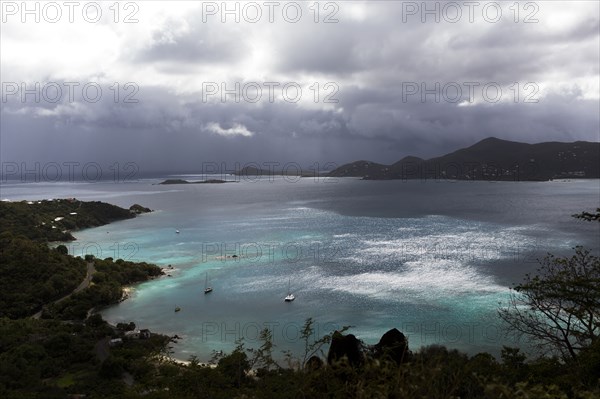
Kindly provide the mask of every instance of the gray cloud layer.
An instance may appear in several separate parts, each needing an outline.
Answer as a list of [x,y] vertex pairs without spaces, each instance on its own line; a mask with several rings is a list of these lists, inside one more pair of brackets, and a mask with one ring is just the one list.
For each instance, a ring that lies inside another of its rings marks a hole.
[[[598,2],[539,2],[538,23],[515,23],[504,2],[504,18],[492,24],[479,15],[472,24],[464,17],[457,23],[421,22],[417,15],[406,19],[402,2],[338,2],[337,24],[315,24],[308,8],[298,24],[279,19],[274,23],[221,22],[216,16],[203,23],[202,3],[187,3],[188,11],[172,14],[143,8],[152,2],[140,2],[140,23],[130,27],[103,21],[100,26],[24,24],[12,19],[2,26],[2,79],[3,85],[1,151],[2,161],[32,162],[67,161],[137,162],[143,170],[195,170],[203,161],[226,162],[293,161],[304,164],[370,159],[379,162],[393,162],[406,155],[435,156],[490,136],[528,142],[548,141],[599,140],[600,19]],[[62,52],[62,44],[45,38],[87,34],[98,47],[81,47],[61,58],[48,58],[48,46]],[[205,98],[207,85],[248,88],[238,103],[231,94],[220,102],[220,93]],[[55,82],[65,90],[65,82],[79,82],[73,100],[64,95],[55,103],[47,100],[54,94],[46,82]],[[281,87],[291,81],[301,86],[302,99],[295,104],[282,98]],[[31,95],[9,94],[13,84],[32,86],[39,81],[42,88],[39,102]],[[99,82],[103,96],[96,102],[86,101],[80,89],[86,82]],[[483,85],[502,88],[502,98],[495,103],[482,98]],[[447,92],[407,95],[407,90],[423,87],[435,91],[436,83]],[[276,97],[270,102],[265,82],[277,82]],[[252,103],[255,81],[262,88],[262,99]],[[314,102],[314,82],[320,83],[319,102]],[[119,82],[119,99],[115,100],[113,82]],[[325,95],[331,94],[338,103],[324,103]],[[474,86],[472,103],[465,82]],[[456,85],[462,89],[462,97],[456,97]],[[138,103],[125,103],[126,94]],[[538,102],[526,103],[527,95]],[[125,89],[126,82],[136,83]]]

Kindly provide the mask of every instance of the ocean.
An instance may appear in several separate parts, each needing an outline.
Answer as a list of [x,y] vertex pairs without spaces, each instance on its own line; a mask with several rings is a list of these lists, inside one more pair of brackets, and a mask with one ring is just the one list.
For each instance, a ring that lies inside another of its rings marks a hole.
[[[110,322],[134,321],[138,327],[181,337],[172,349],[174,357],[185,360],[194,355],[206,362],[214,350],[230,351],[241,337],[247,347],[259,347],[259,330],[270,327],[277,353],[288,349],[297,354],[303,349],[298,335],[306,318],[314,318],[317,336],[345,326],[366,344],[374,344],[388,329],[397,328],[408,336],[410,349],[438,343],[473,354],[486,351],[498,356],[502,345],[519,346],[525,343],[506,336],[496,311],[510,294],[509,288],[538,266],[537,260],[548,253],[569,255],[575,245],[585,245],[597,255],[600,249],[600,226],[572,218],[572,214],[599,207],[600,180],[578,180],[545,182],[421,181],[367,181],[349,178],[243,178],[233,184],[155,185],[167,177],[195,180],[197,176],[160,176],[131,182],[104,182],[2,183],[2,198],[11,200],[74,197],[84,200],[99,200],[125,207],[138,203],[155,211],[134,219],[76,232],[77,241],[66,244],[71,254],[79,256],[89,253],[99,256],[151,262],[164,267],[168,275],[133,287],[130,299],[100,312]],[[283,302],[289,287],[297,299],[290,303]],[[214,291],[206,296],[203,291],[207,277]]]

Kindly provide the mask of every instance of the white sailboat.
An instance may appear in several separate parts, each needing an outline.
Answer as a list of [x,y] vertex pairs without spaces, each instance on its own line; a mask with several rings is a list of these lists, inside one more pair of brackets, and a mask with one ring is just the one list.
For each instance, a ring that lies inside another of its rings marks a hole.
[[205,286],[204,293],[207,294],[213,291],[213,288],[209,286],[208,285],[208,273],[206,273],[205,284]]
[[290,288],[290,280],[288,280],[288,292],[287,296],[284,299],[285,302],[290,302],[295,300],[295,296],[291,293]]

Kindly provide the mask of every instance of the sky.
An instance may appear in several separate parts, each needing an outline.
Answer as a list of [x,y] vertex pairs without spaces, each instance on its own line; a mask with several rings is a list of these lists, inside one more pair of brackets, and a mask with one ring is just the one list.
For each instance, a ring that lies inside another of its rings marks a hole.
[[364,159],[389,164],[409,155],[428,158],[450,152],[491,136],[528,143],[547,141],[600,141],[600,3],[596,1],[415,1],[343,1],[216,1],[193,1],[1,2],[0,61],[1,94],[0,153],[3,168],[34,168],[40,165],[93,162],[105,167],[135,163],[141,173],[154,171],[195,172],[209,163],[228,166],[272,163],[328,166]]

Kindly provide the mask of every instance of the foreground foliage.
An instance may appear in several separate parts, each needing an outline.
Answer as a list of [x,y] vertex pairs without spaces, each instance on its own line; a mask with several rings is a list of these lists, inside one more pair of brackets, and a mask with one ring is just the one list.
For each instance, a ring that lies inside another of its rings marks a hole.
[[[68,394],[85,394],[89,397],[162,398],[457,398],[593,398],[599,395],[600,348],[596,346],[587,352],[592,361],[575,368],[556,358],[539,358],[529,359],[516,348],[504,348],[500,361],[485,352],[472,356],[440,346],[429,346],[411,354],[406,363],[368,360],[358,367],[353,367],[344,359],[329,365],[300,368],[273,367],[274,346],[268,335],[264,335],[261,350],[247,349],[241,341],[232,353],[217,358],[213,367],[203,365],[193,358],[187,367],[167,360],[169,338],[157,335],[147,340],[127,340],[119,347],[110,347],[102,360],[100,348],[107,338],[121,333],[95,316],[85,323],[77,324],[63,323],[53,320],[0,320],[0,332],[3,338],[0,353],[0,394],[3,398],[18,397],[47,398],[64,397]],[[311,343],[318,340],[311,334]],[[129,379],[134,383],[130,386],[125,382]]]

